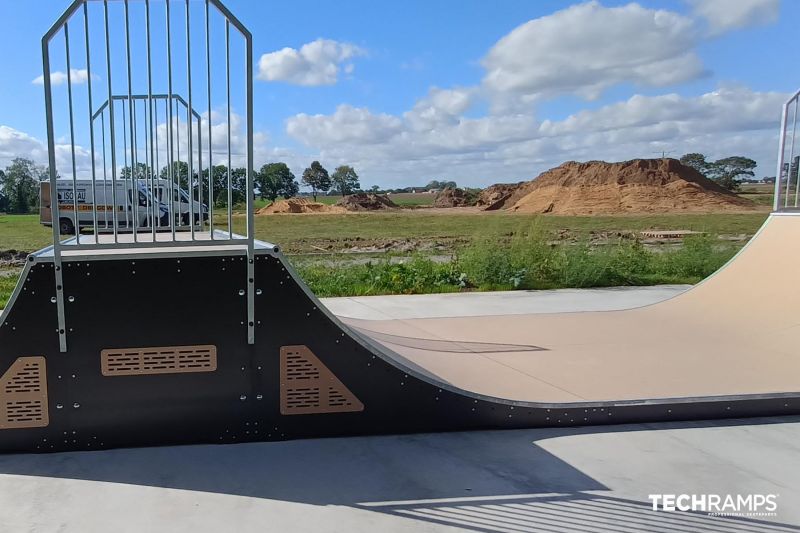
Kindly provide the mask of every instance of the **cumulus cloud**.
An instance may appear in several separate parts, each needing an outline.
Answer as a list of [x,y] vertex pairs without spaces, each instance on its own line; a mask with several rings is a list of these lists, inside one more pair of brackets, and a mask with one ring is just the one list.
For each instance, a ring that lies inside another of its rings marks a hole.
[[692,20],[674,12],[648,9],[634,3],[619,7],[605,7],[592,0],[527,22],[516,28],[496,43],[482,60],[486,72],[483,82],[488,89],[502,95],[519,97],[524,101],[543,96],[572,93],[588,99],[596,99],[607,87],[626,82],[649,86],[666,86],[694,79],[704,74],[703,64],[693,50],[698,38],[698,33]]
[[[88,73],[87,69],[73,69],[70,69],[71,82],[76,85],[86,83],[88,77]],[[57,86],[67,83],[68,79],[67,72],[63,71],[53,71],[50,76],[52,85]],[[44,76],[40,75],[30,82],[37,85],[44,85]],[[93,76],[93,80],[98,78]]]
[[329,164],[351,163],[366,175],[373,175],[384,183],[407,184],[410,175],[421,178],[448,177],[467,185],[486,185],[492,182],[525,179],[567,160],[607,159],[616,160],[653,156],[654,151],[673,151],[677,154],[695,151],[718,157],[734,154],[748,155],[760,162],[766,175],[772,172],[774,146],[781,105],[787,95],[773,92],[756,92],[744,87],[724,87],[696,97],[685,97],[675,94],[656,96],[635,95],[627,100],[574,114],[562,120],[537,121],[532,114],[516,113],[469,118],[461,114],[470,107],[462,98],[436,89],[401,116],[374,113],[365,108],[341,106],[331,115],[295,115],[287,120],[287,133],[302,142]]
[[777,21],[780,9],[780,0],[688,0],[693,10],[694,14],[707,20],[710,35],[718,35],[734,29],[769,24]]
[[293,84],[307,86],[334,85],[337,81],[341,69],[347,74],[353,73],[354,65],[346,62],[365,53],[362,49],[352,44],[325,39],[319,39],[303,45],[299,50],[287,47],[274,52],[263,54],[259,61],[258,78],[265,81],[281,81]]

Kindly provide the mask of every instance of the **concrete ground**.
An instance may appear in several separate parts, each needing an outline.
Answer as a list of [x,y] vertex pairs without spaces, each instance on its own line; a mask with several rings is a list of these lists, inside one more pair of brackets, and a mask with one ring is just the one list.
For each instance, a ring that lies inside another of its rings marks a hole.
[[[0,455],[0,532],[275,532],[300,531],[329,532],[477,531],[482,532],[572,531],[756,532],[800,531],[800,417],[740,420],[346,438],[231,445],[171,447],[41,455]],[[424,297],[360,298],[325,303],[338,312],[371,313],[369,318],[531,312],[541,309],[579,310],[578,305],[619,307],[622,298],[636,306],[653,302],[653,291],[611,290],[583,292],[579,291]],[[712,517],[702,513],[652,511],[649,494],[776,495],[776,516]],[[669,297],[683,288],[661,289],[660,297]]]

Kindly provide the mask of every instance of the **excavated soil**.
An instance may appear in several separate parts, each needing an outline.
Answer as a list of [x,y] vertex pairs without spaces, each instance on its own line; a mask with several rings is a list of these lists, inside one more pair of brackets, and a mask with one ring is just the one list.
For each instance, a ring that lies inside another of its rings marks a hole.
[[617,163],[594,161],[584,163],[568,162],[542,173],[535,180],[495,191],[499,196],[494,203],[487,203],[485,209],[501,208],[518,212],[576,215],[667,212],[699,212],[744,211],[757,209],[756,204],[725,189],[690,167],[681,164],[677,159],[640,159]]
[[464,189],[448,187],[437,193],[434,200],[433,207],[441,208],[464,207],[471,205],[470,199]]
[[336,204],[337,207],[343,208],[349,211],[369,211],[391,209],[399,207],[386,196],[377,194],[367,193],[355,193],[357,194],[348,195],[340,199]]
[[274,214],[299,213],[331,214],[340,213],[345,213],[347,210],[341,207],[335,206],[331,206],[316,202],[311,201],[306,198],[292,198],[284,200],[278,200],[256,212],[257,215]]

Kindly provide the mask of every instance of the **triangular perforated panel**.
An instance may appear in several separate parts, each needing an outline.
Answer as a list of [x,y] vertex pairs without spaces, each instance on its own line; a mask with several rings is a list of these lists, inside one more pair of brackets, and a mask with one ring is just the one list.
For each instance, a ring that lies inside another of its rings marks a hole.
[[280,412],[285,415],[348,412],[363,411],[364,405],[316,356],[307,346],[303,345],[281,346],[280,353]]
[[44,357],[38,356],[17,358],[0,379],[0,429],[10,429],[44,427],[49,424],[49,416],[47,396],[46,363]]

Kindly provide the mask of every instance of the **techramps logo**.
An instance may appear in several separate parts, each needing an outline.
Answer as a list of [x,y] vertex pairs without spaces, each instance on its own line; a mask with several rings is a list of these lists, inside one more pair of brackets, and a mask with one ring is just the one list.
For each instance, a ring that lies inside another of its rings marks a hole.
[[710,516],[731,517],[773,517],[777,516],[778,503],[777,505],[778,494],[749,494],[745,495],[739,494],[651,494],[647,497],[652,503],[652,509],[656,511],[679,512],[693,512],[706,513]]

